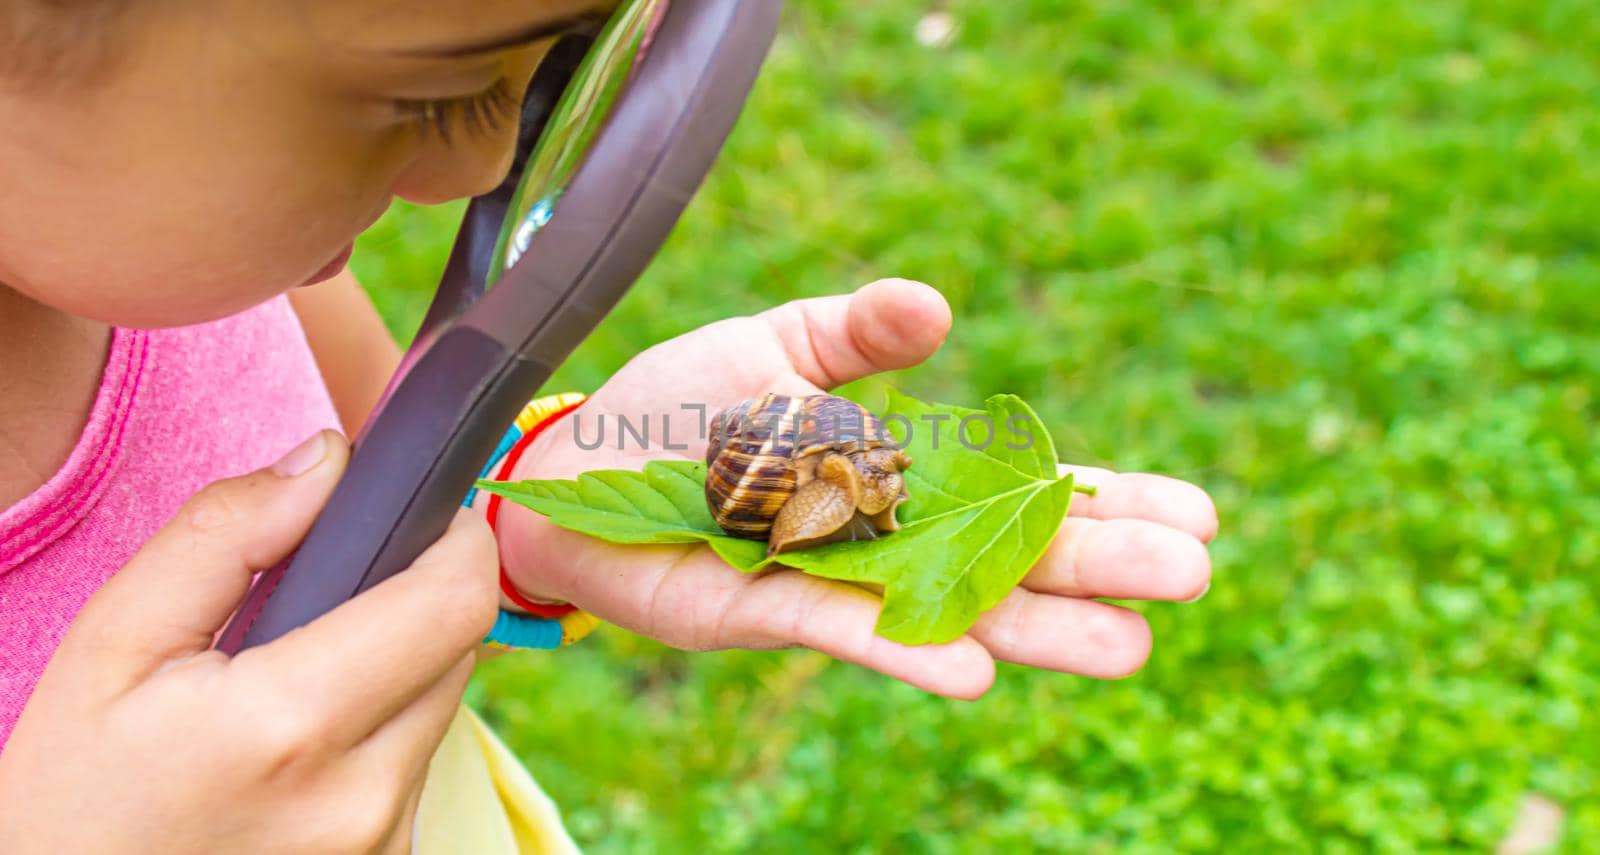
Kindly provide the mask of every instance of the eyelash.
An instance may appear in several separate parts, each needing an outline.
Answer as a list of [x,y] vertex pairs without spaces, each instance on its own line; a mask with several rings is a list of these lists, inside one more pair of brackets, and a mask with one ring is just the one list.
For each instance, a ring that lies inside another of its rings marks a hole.
[[403,111],[409,115],[424,136],[434,135],[447,146],[452,142],[452,129],[459,123],[474,137],[488,136],[503,128],[507,122],[518,118],[521,110],[521,101],[512,90],[510,79],[502,78],[486,91],[471,96],[443,99],[402,99],[397,102]]

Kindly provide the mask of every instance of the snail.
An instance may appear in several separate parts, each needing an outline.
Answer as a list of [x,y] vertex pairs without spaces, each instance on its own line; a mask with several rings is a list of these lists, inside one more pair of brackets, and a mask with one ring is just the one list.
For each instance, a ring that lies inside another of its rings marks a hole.
[[842,541],[867,540],[899,529],[895,511],[908,497],[902,472],[913,462],[876,417],[854,402],[830,394],[798,397],[772,394],[740,402],[717,413],[710,426],[705,493],[711,513],[722,530],[737,537],[768,541],[768,555]]

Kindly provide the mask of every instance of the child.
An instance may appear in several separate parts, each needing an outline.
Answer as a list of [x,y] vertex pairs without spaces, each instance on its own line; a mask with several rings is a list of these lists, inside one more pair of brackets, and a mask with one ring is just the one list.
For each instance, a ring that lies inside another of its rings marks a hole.
[[[344,437],[361,424],[398,356],[345,265],[352,240],[397,197],[428,204],[480,193],[500,183],[515,139],[514,121],[490,107],[522,88],[563,22],[609,4],[558,0],[222,0],[9,0],[0,14],[0,526],[0,851],[555,851],[572,846],[534,785],[458,702],[496,611],[570,602],[599,618],[688,649],[811,647],[953,698],[979,698],[991,685],[995,659],[1100,678],[1127,675],[1142,666],[1151,640],[1143,618],[1094,597],[1192,600],[1206,590],[1215,514],[1204,492],[1168,478],[1079,470],[1101,493],[1074,503],[1074,514],[1023,585],[956,643],[907,649],[873,635],[878,600],[864,591],[786,571],[749,578],[695,546],[617,547],[570,533],[509,504],[489,530],[481,497],[410,570],[289,637],[230,659],[208,649],[256,573],[290,553],[335,485],[349,454]],[[581,406],[587,419],[664,413],[680,438],[699,429],[684,401],[717,406],[765,392],[810,393],[931,357],[952,321],[938,292],[919,284],[885,280],[847,295],[801,301],[713,325],[644,352]],[[580,451],[569,418],[550,421],[505,476],[547,478],[643,464],[644,451]]]

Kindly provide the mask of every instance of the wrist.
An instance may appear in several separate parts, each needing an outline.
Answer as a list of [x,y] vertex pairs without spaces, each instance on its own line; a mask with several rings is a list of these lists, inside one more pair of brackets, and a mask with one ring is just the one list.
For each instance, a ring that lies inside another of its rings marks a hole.
[[[501,611],[485,641],[486,649],[556,649],[573,643],[593,632],[599,620],[574,606],[543,593],[543,585],[515,581],[507,566],[515,566],[515,549],[507,549],[507,543],[520,543],[527,525],[514,520],[504,527],[500,523],[500,509],[522,510],[513,504],[503,503],[501,497],[474,489],[464,503],[483,512],[500,548]],[[576,393],[538,398],[528,404],[510,428],[489,463],[480,474],[481,479],[503,482],[531,478],[523,460],[538,458],[533,450],[548,431],[587,399]]]
[[[496,537],[501,559],[500,585],[502,610],[514,614],[556,619],[577,611],[525,562],[520,560],[529,527],[535,527],[545,520],[536,516],[531,520],[515,515],[525,510],[494,495],[480,493],[473,506],[481,506]],[[587,398],[579,393],[538,398],[529,405],[510,432],[500,455],[484,477],[495,481],[512,482],[539,478],[539,465],[561,422],[569,417]]]

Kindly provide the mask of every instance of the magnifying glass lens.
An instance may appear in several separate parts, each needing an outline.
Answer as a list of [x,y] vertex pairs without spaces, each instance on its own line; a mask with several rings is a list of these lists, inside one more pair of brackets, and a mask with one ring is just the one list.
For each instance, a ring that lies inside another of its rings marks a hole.
[[[633,0],[624,4],[599,33],[541,129],[524,167],[489,268],[486,284],[490,288],[502,273],[522,258],[535,234],[549,222],[555,207],[616,104],[639,62],[645,57],[653,32],[670,6],[670,0]],[[543,93],[530,91],[536,97]]]
[[[608,19],[597,19],[559,37],[541,60],[526,91],[519,124],[519,137],[513,163],[504,182],[495,190],[472,201],[435,298],[414,338],[424,345],[480,298],[527,249],[534,235],[550,221],[554,208],[646,52],[656,28],[671,5],[671,0],[628,0]],[[403,369],[413,361],[408,353]]]

